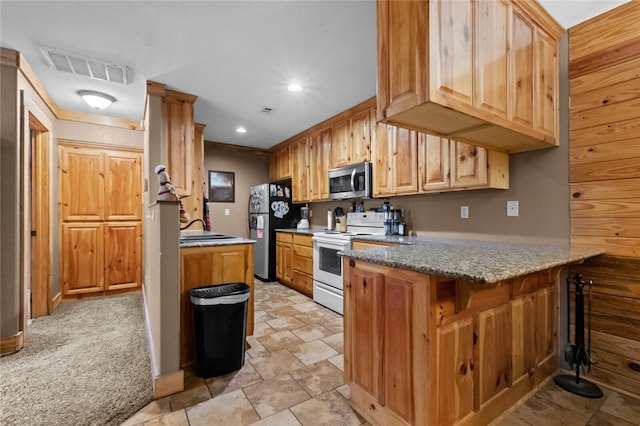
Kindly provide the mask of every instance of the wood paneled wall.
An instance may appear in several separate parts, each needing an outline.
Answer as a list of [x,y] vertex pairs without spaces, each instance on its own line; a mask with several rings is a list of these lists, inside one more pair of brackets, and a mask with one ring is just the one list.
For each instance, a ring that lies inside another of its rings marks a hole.
[[640,20],[640,1],[633,1],[569,29],[570,121],[571,236],[573,244],[603,247],[608,254],[572,268],[571,273],[581,273],[585,279],[593,280],[592,311],[592,356],[596,363],[589,377],[604,384],[640,396],[640,263]]

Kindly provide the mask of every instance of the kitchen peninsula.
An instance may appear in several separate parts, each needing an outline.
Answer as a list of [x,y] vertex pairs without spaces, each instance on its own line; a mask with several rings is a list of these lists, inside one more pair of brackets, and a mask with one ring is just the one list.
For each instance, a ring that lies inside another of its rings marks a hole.
[[413,425],[488,424],[557,370],[558,296],[559,271],[565,266],[601,254],[602,250],[556,245],[525,244],[485,241],[414,237],[358,237],[366,246],[378,243],[393,245],[367,250],[349,250],[343,252],[345,301],[344,324],[345,347],[344,358],[345,382],[350,386],[352,405],[374,425]]
[[180,325],[180,363],[183,368],[193,362],[193,309],[190,299],[189,291],[193,288],[211,285],[240,282],[249,285],[251,289],[248,303],[247,320],[247,335],[252,335],[254,326],[254,269],[253,248],[254,240],[220,234],[211,233],[210,238],[181,239],[180,246],[180,308],[181,312]]

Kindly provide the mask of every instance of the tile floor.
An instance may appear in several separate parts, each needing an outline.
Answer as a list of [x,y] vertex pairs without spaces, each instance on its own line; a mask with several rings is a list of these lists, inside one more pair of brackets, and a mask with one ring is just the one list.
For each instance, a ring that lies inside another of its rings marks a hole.
[[[128,426],[141,425],[222,425],[229,426],[252,425],[261,426],[318,425],[347,426],[368,425],[365,419],[352,410],[347,401],[348,388],[343,382],[343,324],[341,316],[315,303],[307,297],[277,283],[264,283],[255,280],[255,334],[247,339],[252,347],[246,351],[245,365],[241,370],[224,376],[205,380],[185,371],[185,391],[152,402],[124,423]],[[538,392],[495,422],[495,426],[552,425],[588,426],[613,425],[640,425],[640,400],[605,389],[605,398],[592,400],[575,396],[558,389],[550,379]]]

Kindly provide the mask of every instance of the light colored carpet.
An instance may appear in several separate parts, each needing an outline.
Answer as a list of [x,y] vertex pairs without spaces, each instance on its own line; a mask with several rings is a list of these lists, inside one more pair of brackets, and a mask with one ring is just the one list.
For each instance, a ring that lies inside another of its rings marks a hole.
[[52,315],[35,319],[28,328],[27,345],[17,353],[0,358],[0,425],[115,425],[121,423],[153,399],[152,383],[142,295],[137,293],[86,300],[63,302]]

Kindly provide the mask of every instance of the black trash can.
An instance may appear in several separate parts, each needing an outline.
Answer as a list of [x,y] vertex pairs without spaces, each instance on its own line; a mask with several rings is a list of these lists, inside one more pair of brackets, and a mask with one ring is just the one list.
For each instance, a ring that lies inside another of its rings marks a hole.
[[211,377],[223,375],[240,369],[244,365],[247,316],[247,311],[250,288],[246,283],[231,283],[190,289],[190,299],[193,305],[194,343],[194,366],[195,374],[200,377]]

